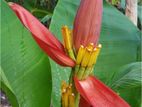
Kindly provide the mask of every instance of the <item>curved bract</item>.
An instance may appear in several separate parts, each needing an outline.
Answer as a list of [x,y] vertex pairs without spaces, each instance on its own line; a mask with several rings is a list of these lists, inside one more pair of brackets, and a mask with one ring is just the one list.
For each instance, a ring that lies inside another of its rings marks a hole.
[[87,46],[89,42],[90,43],[94,43],[95,46],[97,46],[97,44],[100,34],[101,23],[102,17],[102,9],[103,7],[102,0],[81,0],[81,2],[77,13],[75,18],[73,32],[73,37],[75,49],[78,50],[81,44],[82,45]]
[[73,67],[75,64],[75,62],[67,56],[64,50],[64,47],[63,46],[56,37],[54,37],[52,33],[37,20],[39,19],[37,19],[31,14],[29,12],[19,5],[14,3],[9,3],[9,5],[11,8],[16,14],[25,27],[31,32],[34,38],[38,44],[44,51],[45,52],[55,61],[59,64],[63,66],[68,66]]
[[74,78],[76,87],[80,93],[83,98],[88,102],[89,102],[90,105],[94,107],[130,107],[126,102],[113,91],[108,87],[105,85],[99,80],[95,77],[91,76],[86,79],[87,80],[80,81],[76,78]]

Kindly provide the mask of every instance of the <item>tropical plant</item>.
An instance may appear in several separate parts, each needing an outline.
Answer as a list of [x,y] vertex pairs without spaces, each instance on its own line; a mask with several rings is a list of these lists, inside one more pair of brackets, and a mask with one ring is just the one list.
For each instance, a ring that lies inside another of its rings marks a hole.
[[[114,92],[115,91],[128,102],[133,107],[140,107],[140,86],[141,88],[140,63],[141,59],[140,52],[140,31],[122,14],[107,3],[108,2],[103,1],[103,12],[101,36],[99,42],[103,45],[96,64],[96,59],[100,51],[101,45],[97,45],[100,33],[101,17],[101,13],[102,5],[101,0],[85,1],[80,2],[75,0],[67,1],[69,0],[59,0],[52,16],[51,23],[49,27],[50,31],[47,29],[33,16],[29,12],[19,5],[12,3],[8,6],[6,2],[2,0],[1,7],[2,11],[1,16],[2,16],[1,23],[2,27],[1,32],[1,70],[1,80],[2,84],[1,87],[6,93],[13,107],[43,107],[52,105],[54,107],[67,106],[71,107],[78,106],[79,102],[81,107],[86,107],[90,105],[94,107],[105,107],[106,105],[110,107],[116,106],[117,107],[128,107],[128,104]],[[76,17],[74,27],[73,24],[74,18],[79,4],[80,6]],[[91,76],[92,74],[92,64],[95,64],[94,72],[96,77]],[[64,47],[60,41],[61,41],[62,34],[63,35]],[[70,37],[72,33],[71,29],[73,29],[73,41],[71,43],[72,38]],[[52,58],[49,63],[47,55]],[[72,69],[65,67],[61,66],[67,66],[72,67]],[[114,90],[114,91],[107,87],[106,84]],[[94,14],[94,19],[90,16]],[[96,3],[96,7],[94,10],[93,8]],[[92,26],[92,30],[88,27]],[[11,21],[9,23],[9,16]],[[54,33],[57,37],[53,36]],[[62,33],[60,32],[62,27]],[[81,54],[85,52],[85,55]],[[100,82],[104,80],[104,83]],[[81,94],[81,100],[79,97]],[[91,7],[87,9],[86,7]]]

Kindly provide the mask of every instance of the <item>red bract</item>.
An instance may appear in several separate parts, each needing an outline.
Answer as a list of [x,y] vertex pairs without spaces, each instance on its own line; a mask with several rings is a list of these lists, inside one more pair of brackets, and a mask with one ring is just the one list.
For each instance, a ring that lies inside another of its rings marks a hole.
[[91,106],[96,107],[130,107],[125,101],[114,92],[108,87],[104,85],[101,81],[96,78],[96,77],[91,76],[86,79],[87,80],[80,81],[76,78],[74,78],[75,82],[75,85],[77,89],[80,93],[81,95]]
[[59,64],[63,66],[68,66],[73,67],[75,64],[75,62],[67,56],[64,50],[64,48],[62,44],[58,41],[56,37],[54,37],[52,33],[37,20],[39,19],[37,19],[30,13],[22,7],[20,5],[13,3],[9,3],[9,5],[11,8],[16,14],[25,27],[31,32],[34,38],[40,47],[55,61]]
[[84,45],[85,46],[89,43],[94,43],[95,47],[97,44],[100,33],[101,24],[102,16],[102,0],[81,0],[80,6],[77,13],[74,24],[73,33],[73,37],[74,45],[77,51],[79,49],[80,45]]
[[93,107],[81,96],[79,104],[79,107]]

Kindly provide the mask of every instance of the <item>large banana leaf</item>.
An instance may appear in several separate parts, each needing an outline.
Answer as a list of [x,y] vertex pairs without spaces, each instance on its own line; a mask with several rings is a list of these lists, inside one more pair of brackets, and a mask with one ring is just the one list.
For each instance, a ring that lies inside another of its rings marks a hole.
[[141,86],[142,78],[142,74],[141,76],[142,67],[141,69],[142,62],[134,62],[136,63],[131,63],[123,67],[122,67],[120,71],[115,73],[112,81],[111,87],[114,89],[118,89],[119,90],[127,88],[126,89],[137,87],[140,87]]
[[8,95],[10,100],[13,105],[13,107],[15,107],[16,101],[18,102],[19,107],[49,107],[50,105],[50,101],[52,84],[51,79],[52,81],[50,66],[48,58],[42,51],[38,46],[30,34],[21,23],[17,17],[8,6],[7,3],[2,0],[0,5],[1,5],[1,23],[1,71],[3,74],[1,72],[0,77],[4,80],[2,80],[3,84],[5,84],[0,87],[8,94],[6,89],[3,87],[5,86],[14,94],[15,98],[15,100],[11,100],[12,99],[13,99],[12,95]]
[[142,74],[141,76],[142,67],[141,69],[142,62],[134,62],[136,63],[131,63],[126,65],[120,69],[120,71],[115,73],[113,77],[111,87],[114,89],[125,98],[127,98],[125,99],[129,102],[131,102],[131,106],[134,107],[142,107],[140,106],[141,100],[141,95],[140,97],[141,90]]
[[[100,39],[100,43],[102,43],[103,47],[97,63],[94,71],[95,75],[103,81],[108,85],[111,86],[112,82],[111,81],[115,72],[118,72],[120,67],[126,64],[137,61],[139,56],[138,52],[139,52],[138,48],[140,45],[140,33],[138,29],[129,21],[127,17],[126,17],[112,6],[111,6],[104,1],[104,7],[103,18],[101,35]],[[59,0],[54,12],[51,22],[50,29],[62,42],[61,29],[62,25],[67,25],[71,28],[72,28],[75,14],[79,4],[80,0]],[[52,76],[53,80],[52,103],[53,107],[60,107],[61,102],[60,101],[60,91],[61,83],[62,79],[67,81],[70,73],[70,69],[66,69],[59,66],[51,60]]]

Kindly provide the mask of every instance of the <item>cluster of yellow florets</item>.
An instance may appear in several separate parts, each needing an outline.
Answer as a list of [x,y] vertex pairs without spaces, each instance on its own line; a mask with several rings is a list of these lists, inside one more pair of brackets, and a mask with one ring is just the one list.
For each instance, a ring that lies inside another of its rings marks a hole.
[[[67,26],[63,26],[62,29],[62,33],[64,40],[63,39],[64,43],[64,46],[66,51],[70,58],[72,58],[75,62],[76,60],[76,66],[74,67],[72,73],[74,78],[75,75],[79,80],[87,79],[86,78],[90,75],[91,75],[95,64],[101,48],[102,47],[100,43],[96,48],[93,43],[89,43],[88,46],[84,47],[85,46],[81,45],[77,53],[74,52],[72,41],[72,30],[70,30]],[[75,102],[77,98],[78,95],[75,96],[74,92],[75,93],[73,89],[72,84],[69,84],[69,85],[64,82],[63,81],[61,89],[62,93],[62,107],[75,107],[76,102]]]
[[62,107],[75,107],[75,96],[73,92],[72,91],[72,84],[68,84],[70,85],[66,84],[65,80],[64,82],[63,80],[61,90],[62,92],[62,96],[61,94],[62,98],[61,101],[62,99]]
[[87,78],[92,72],[93,68],[95,64],[101,48],[102,47],[100,43],[97,47],[96,46],[95,48],[93,43],[88,44],[88,46],[84,47],[85,46],[81,45],[76,55],[76,57],[75,57],[72,44],[72,32],[67,26],[63,26],[62,29],[62,33],[64,40],[64,46],[69,56],[76,61],[75,71],[74,75],[75,73],[75,77],[76,75],[80,81],[81,80]]
[[85,47],[81,45],[78,52],[76,60],[75,74],[78,78],[80,80],[86,79],[91,73],[92,75],[93,68],[95,64],[101,48],[102,47],[100,43],[97,47],[96,46],[95,48],[93,43],[89,43],[87,47]]

